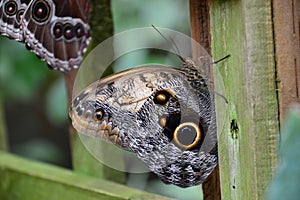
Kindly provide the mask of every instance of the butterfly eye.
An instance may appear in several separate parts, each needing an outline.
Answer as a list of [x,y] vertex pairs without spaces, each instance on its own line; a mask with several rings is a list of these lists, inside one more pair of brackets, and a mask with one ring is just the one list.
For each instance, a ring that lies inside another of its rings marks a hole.
[[167,123],[167,119],[164,117],[162,117],[159,119],[159,123],[161,127],[165,127]]
[[199,143],[201,139],[201,131],[198,125],[194,123],[190,122],[186,122],[181,124],[175,129],[173,137],[175,144],[184,149],[191,149],[197,146]]
[[63,32],[63,25],[62,24],[58,22],[58,23],[55,24],[53,28],[53,34],[56,39],[60,38],[62,36]]
[[159,91],[155,94],[154,98],[154,102],[155,104],[164,105],[168,102],[171,95],[170,93],[165,90],[161,90],[163,91]]
[[84,34],[84,28],[82,24],[76,24],[75,29],[76,33],[76,37],[79,38],[83,36]]
[[32,11],[32,15],[35,20],[40,23],[44,22],[48,20],[50,15],[50,9],[51,9],[49,4],[44,0],[39,0],[34,3]]
[[65,23],[64,30],[64,37],[68,40],[72,39],[75,35],[74,30],[74,28],[72,24],[67,23],[66,25]]
[[17,11],[18,8],[17,3],[13,1],[10,1],[6,3],[5,6],[5,13],[10,16],[15,15]]
[[98,109],[95,111],[94,118],[97,122],[98,121],[102,120],[102,119],[104,115],[104,111],[102,109]]
[[19,23],[20,22],[22,17],[24,13],[24,9],[22,9],[18,11],[16,15],[16,19]]

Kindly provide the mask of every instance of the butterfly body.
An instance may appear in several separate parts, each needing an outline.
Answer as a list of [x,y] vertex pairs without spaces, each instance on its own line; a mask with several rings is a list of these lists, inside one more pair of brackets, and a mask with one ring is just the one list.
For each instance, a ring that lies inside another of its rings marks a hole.
[[74,126],[78,132],[108,141],[126,150],[134,152],[148,167],[152,171],[160,177],[163,182],[177,185],[181,187],[187,187],[197,185],[203,182],[217,164],[217,143],[213,95],[209,90],[205,78],[202,73],[192,66],[186,65],[182,69],[178,69],[161,66],[146,66],[133,69],[99,80],[88,87],[74,99],[70,108],[70,115]]

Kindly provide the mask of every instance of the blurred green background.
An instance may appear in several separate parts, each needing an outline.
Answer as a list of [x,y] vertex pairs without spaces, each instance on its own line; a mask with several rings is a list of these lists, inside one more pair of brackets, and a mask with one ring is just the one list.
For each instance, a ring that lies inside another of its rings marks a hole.
[[[63,75],[59,72],[49,70],[44,62],[40,61],[34,54],[26,50],[23,44],[8,39],[4,37],[0,37],[0,95],[3,100],[5,108],[5,115],[10,151],[17,154],[30,158],[51,163],[65,167],[71,168],[71,161],[68,130],[68,117],[67,100]],[[189,35],[189,14],[188,1],[184,0],[154,0],[150,1],[142,0],[111,0],[114,23],[114,32],[118,33],[129,29],[141,27],[148,27],[152,24],[158,27],[163,27],[178,31]],[[158,179],[150,178],[148,174],[133,174],[128,176],[128,185],[152,192],[169,196],[179,199],[200,199],[201,193],[201,186],[194,187],[187,189],[181,189],[177,187],[163,184]],[[123,60],[119,66],[126,66],[130,65],[127,60]],[[141,54],[136,54],[128,60],[138,59]],[[164,62],[162,60],[154,58],[149,59],[158,63]]]

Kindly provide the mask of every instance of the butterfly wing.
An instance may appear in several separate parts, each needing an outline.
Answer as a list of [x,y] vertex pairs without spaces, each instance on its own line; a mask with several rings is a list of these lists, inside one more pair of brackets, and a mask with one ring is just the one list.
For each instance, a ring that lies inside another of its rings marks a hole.
[[20,30],[21,20],[23,15],[30,2],[30,0],[1,0],[0,3],[0,34],[16,40],[19,41],[23,41],[23,35],[21,29]]
[[89,1],[70,0],[66,1],[56,0],[33,0],[28,7],[24,14],[22,22],[23,33],[26,46],[30,49],[39,57],[43,60],[45,60],[51,69],[59,70],[65,72],[74,68],[78,68],[82,60],[90,39],[90,28],[88,24],[88,5]]
[[158,66],[148,66],[128,70],[100,80],[89,86],[74,99],[70,108],[70,114],[73,125],[79,133],[104,139],[126,150],[134,152],[146,165],[149,169],[155,173],[166,183],[171,183],[184,188],[202,183],[215,167],[217,163],[217,141],[213,95],[208,88],[201,85],[195,71],[185,72],[181,70]]

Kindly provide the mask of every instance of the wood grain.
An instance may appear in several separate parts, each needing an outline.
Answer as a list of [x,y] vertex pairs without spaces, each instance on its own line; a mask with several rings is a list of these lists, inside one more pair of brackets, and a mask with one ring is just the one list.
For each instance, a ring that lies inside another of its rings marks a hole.
[[275,48],[276,55],[277,75],[277,79],[280,105],[279,109],[281,122],[284,120],[286,113],[290,106],[296,103],[300,104],[300,35],[300,2],[296,0],[273,0],[273,13]]
[[250,1],[243,0],[239,1],[222,1],[217,0],[211,1],[210,18],[211,22],[210,25],[213,57],[217,58],[228,54],[232,54],[229,60],[217,66],[223,77],[226,93],[225,95],[229,102],[223,130],[219,135],[219,161],[221,181],[221,187],[222,199],[263,199],[269,183],[272,178],[277,161],[277,151],[279,136],[279,126],[278,105],[276,81],[276,69],[274,45],[273,24],[272,1],[269,0],[265,1],[256,0]]
[[[209,0],[202,1],[194,0],[190,0],[190,13],[191,33],[191,37],[196,41],[211,55],[210,21],[209,18]],[[218,165],[208,178],[202,185],[203,195],[204,200],[217,200],[221,199],[220,185],[219,174],[219,170]],[[193,57],[195,61],[201,56],[199,49],[193,47]]]
[[67,200],[80,199],[97,200],[101,199],[110,200],[148,199],[157,200],[161,199],[164,200],[168,200],[169,198],[147,193],[139,190],[130,188],[123,185],[117,184],[109,181],[101,180],[95,177],[91,177],[58,167],[47,164],[31,161],[17,157],[5,152],[0,151],[0,172],[1,176],[0,187],[0,199],[29,200],[38,200],[42,199],[53,200],[62,199]]

